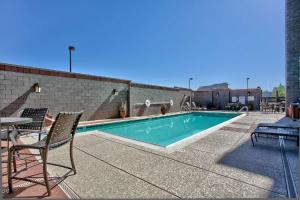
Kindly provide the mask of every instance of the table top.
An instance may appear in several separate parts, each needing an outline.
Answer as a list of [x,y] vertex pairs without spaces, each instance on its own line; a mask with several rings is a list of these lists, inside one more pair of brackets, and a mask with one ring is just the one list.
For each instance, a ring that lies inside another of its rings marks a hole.
[[17,125],[24,124],[32,122],[32,118],[28,118],[16,117],[2,117],[4,118],[0,118],[0,124],[3,126],[8,126]]

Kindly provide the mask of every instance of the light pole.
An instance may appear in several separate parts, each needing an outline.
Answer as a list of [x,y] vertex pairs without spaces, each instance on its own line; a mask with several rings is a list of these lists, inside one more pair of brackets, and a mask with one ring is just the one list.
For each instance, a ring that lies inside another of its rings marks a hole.
[[248,96],[249,96],[248,83],[250,78],[248,77],[246,78],[247,84],[247,93],[246,98],[247,96],[246,101],[247,99],[247,105],[248,103]]
[[[190,111],[191,109],[191,105],[192,101],[191,103],[192,99],[191,100],[192,96],[192,92],[191,90],[190,99]],[[193,79],[194,78],[189,78],[189,89],[192,89],[190,87],[190,83]]]
[[189,90],[190,88],[190,83],[192,79],[193,81],[193,78],[189,78]]
[[68,47],[69,53],[69,69],[71,73],[72,71],[72,51],[75,51],[75,47],[71,46]]
[[248,77],[246,78],[247,84],[247,91],[248,89],[248,82],[250,78]]

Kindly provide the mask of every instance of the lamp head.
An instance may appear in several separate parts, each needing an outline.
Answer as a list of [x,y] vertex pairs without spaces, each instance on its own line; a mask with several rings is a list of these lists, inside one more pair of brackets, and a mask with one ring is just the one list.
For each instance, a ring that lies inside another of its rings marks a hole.
[[34,92],[36,93],[40,93],[41,92],[41,88],[39,84],[40,83],[35,83],[33,86]]
[[69,51],[75,51],[75,47],[74,46],[70,46],[68,47]]

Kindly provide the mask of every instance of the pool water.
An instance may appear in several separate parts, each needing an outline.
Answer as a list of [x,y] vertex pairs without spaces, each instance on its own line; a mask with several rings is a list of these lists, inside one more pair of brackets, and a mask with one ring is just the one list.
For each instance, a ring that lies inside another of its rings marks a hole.
[[231,119],[239,115],[234,113],[205,113],[195,112],[193,113],[182,114],[160,117],[152,118],[122,122],[82,127],[77,128],[77,133],[83,133],[89,131],[93,131],[97,130],[99,131],[134,140],[152,144],[164,147],[200,132],[217,125],[221,123]]

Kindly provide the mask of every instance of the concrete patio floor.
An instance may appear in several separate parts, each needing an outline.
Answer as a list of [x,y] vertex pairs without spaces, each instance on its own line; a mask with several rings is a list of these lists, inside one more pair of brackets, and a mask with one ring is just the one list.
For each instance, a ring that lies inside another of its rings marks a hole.
[[[92,134],[82,135],[75,138],[75,144],[74,153],[77,170],[77,174],[66,178],[63,183],[70,196],[81,198],[196,198],[209,197],[213,198],[220,197],[224,198],[229,197],[243,198],[262,197],[283,197],[287,196],[286,182],[284,173],[279,140],[274,138],[259,137],[255,147],[251,147],[250,132],[255,128],[256,124],[262,122],[275,122],[280,120],[284,121],[289,120],[280,114],[248,113],[250,114],[212,133],[190,145],[171,153],[164,153],[115,139],[105,137],[100,134]],[[298,189],[299,151],[295,140],[285,140],[286,150],[294,179]],[[49,152],[49,161],[69,165],[68,145]],[[54,176],[61,176],[67,172],[63,169],[49,165],[48,172]],[[29,142],[31,138],[24,138],[23,142]]]

